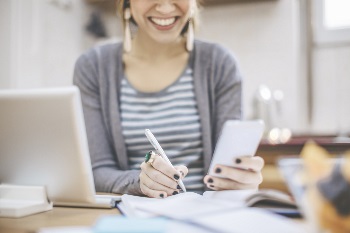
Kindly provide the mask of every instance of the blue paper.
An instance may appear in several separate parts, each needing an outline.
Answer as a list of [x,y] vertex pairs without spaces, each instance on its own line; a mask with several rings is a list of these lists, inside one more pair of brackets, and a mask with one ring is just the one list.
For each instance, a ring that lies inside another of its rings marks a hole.
[[106,216],[99,219],[93,228],[93,233],[122,233],[120,232],[127,233],[161,233],[166,232],[166,226],[169,220],[162,218],[137,218],[133,217],[115,216]]

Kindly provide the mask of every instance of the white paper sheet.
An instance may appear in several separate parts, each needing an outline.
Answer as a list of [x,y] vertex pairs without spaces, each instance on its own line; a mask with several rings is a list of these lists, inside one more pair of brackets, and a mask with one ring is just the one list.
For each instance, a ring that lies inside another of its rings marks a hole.
[[206,227],[216,232],[253,233],[251,232],[266,233],[307,233],[306,227],[292,220],[260,209],[254,208],[244,208],[233,211],[218,213],[211,215],[204,216],[198,217],[194,217],[191,221],[198,224]]
[[186,220],[191,218],[194,216],[200,216],[208,214],[212,214],[228,210],[244,207],[244,202],[230,202],[219,200],[210,199],[196,193],[186,192],[173,196],[163,199],[159,199],[139,197],[128,195],[122,195],[122,201],[124,205],[126,215],[131,216],[137,216],[141,217],[145,216],[145,212],[154,214],[164,216],[175,219]]
[[189,192],[180,194],[163,199],[157,199],[127,195],[122,195],[122,200],[128,213],[127,216],[147,217],[158,216],[163,216],[182,221],[187,224],[192,224],[193,227],[198,227],[199,232],[205,229],[214,232],[224,232],[247,233],[255,232],[264,233],[303,233],[307,231],[293,220],[259,209],[246,207],[245,202],[246,197],[257,191],[251,190],[244,191],[212,192],[205,193],[204,196],[194,193]]

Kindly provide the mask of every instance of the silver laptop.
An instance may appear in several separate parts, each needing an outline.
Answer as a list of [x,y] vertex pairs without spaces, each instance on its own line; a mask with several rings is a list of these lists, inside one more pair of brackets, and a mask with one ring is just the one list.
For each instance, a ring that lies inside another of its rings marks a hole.
[[0,182],[5,184],[45,186],[50,200],[57,206],[70,206],[111,208],[115,206],[115,202],[121,197],[110,195],[96,195],[88,147],[79,89],[73,85],[69,87],[36,89],[24,89],[0,90]]

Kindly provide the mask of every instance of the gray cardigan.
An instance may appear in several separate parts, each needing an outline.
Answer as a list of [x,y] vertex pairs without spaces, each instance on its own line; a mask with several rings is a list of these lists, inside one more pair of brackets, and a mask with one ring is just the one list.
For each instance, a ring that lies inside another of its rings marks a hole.
[[[139,177],[140,171],[134,170],[129,170],[126,149],[121,127],[119,105],[119,93],[121,80],[124,75],[122,58],[123,48],[121,43],[100,46],[92,49],[80,56],[76,63],[74,73],[74,84],[78,86],[81,92],[82,101],[92,166],[96,190],[100,192],[126,193],[137,195],[142,194],[139,185]],[[205,170],[208,170],[215,144],[223,124],[227,119],[241,119],[242,112],[241,107],[242,94],[241,77],[234,57],[228,50],[216,44],[196,40],[193,52],[193,71],[195,92],[202,129],[202,138],[204,149],[204,158]]]

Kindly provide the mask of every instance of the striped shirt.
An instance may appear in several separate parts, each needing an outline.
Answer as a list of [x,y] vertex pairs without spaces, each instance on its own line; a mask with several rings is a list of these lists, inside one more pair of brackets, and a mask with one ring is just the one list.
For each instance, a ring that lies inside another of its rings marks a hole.
[[196,99],[195,100],[192,69],[187,68],[175,82],[160,92],[152,93],[145,93],[138,91],[130,84],[126,78],[122,79],[120,112],[121,112],[122,131],[127,151],[130,169],[139,169],[140,164],[144,161],[145,153],[154,149],[143,132],[146,128],[150,129],[157,139],[174,166],[179,165],[184,165],[188,167],[189,173],[183,181],[188,191],[203,193],[204,189],[203,178],[204,174],[203,151],[203,147],[201,137],[201,127]]

